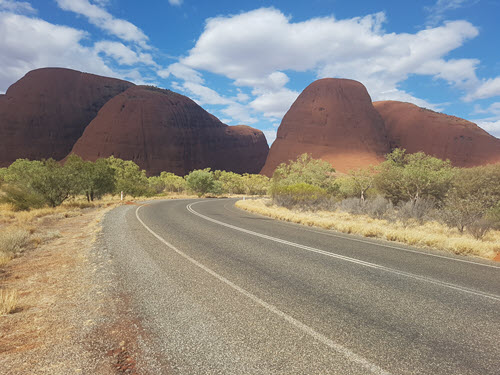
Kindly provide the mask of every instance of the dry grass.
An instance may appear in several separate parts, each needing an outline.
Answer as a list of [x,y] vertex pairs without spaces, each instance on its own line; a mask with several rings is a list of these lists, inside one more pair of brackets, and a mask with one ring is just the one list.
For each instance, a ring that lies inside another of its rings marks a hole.
[[277,219],[300,224],[335,230],[345,233],[361,235],[367,237],[378,238],[420,247],[425,247],[452,252],[456,254],[473,255],[493,259],[500,251],[500,231],[491,231],[482,240],[478,240],[467,234],[461,234],[455,229],[450,228],[437,222],[428,222],[422,225],[410,225],[397,222],[390,222],[386,220],[374,219],[365,215],[354,215],[339,211],[331,212],[323,211],[313,212],[302,212],[288,209],[269,204],[270,200],[262,199],[256,200],[241,200],[236,203],[236,207]]
[[13,290],[4,289],[0,289],[0,315],[10,314],[10,313],[15,311],[17,304],[17,291]]

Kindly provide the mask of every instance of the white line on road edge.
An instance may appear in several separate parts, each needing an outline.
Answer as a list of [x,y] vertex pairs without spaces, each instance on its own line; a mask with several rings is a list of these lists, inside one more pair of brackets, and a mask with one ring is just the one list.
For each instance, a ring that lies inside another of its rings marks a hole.
[[[350,237],[347,235],[341,235],[333,233],[326,232],[327,230],[320,231],[322,229],[315,230],[305,227],[304,225],[292,222],[283,221],[276,219],[277,223],[286,226],[299,226],[303,230],[323,235],[329,236],[346,240],[369,244],[375,246],[383,247],[398,250],[417,254],[427,256],[435,257],[458,262],[466,263],[478,266],[500,269],[500,266],[490,264],[480,263],[476,261],[469,260],[456,258],[449,256],[436,254],[404,248],[383,243],[365,240],[357,238]],[[251,211],[243,210],[247,213],[265,217],[266,218],[271,217],[262,214],[258,214]],[[240,212],[226,208],[227,204],[223,206],[227,210],[234,213],[240,213]]]
[[195,265],[227,285],[286,321],[302,331],[316,339],[345,357],[351,361],[360,365],[374,374],[381,375],[392,375],[366,359],[343,346],[336,343],[324,335],[316,331],[312,328],[283,312],[276,307],[262,300],[256,296],[235,284],[186,254],[178,249],[163,238],[157,234],[144,223],[139,216],[138,212],[144,206],[140,206],[135,211],[137,219],[151,234],[168,247]]
[[488,293],[482,292],[448,283],[430,278],[416,275],[402,271],[397,270],[387,267],[353,258],[333,253],[307,246],[284,240],[274,237],[252,231],[219,221],[198,213],[192,209],[193,204],[202,203],[200,201],[189,204],[186,207],[188,211],[204,219],[229,228],[266,239],[312,252],[339,259],[364,266],[385,271],[407,277],[461,291],[467,293],[487,298],[497,301],[500,301],[500,296],[493,295]]

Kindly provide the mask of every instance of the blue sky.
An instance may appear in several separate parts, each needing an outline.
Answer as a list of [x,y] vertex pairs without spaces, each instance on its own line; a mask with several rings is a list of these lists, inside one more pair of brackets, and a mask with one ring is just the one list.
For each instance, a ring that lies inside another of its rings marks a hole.
[[300,92],[315,79],[329,77],[356,79],[365,85],[373,100],[402,100],[473,121],[492,134],[500,138],[500,22],[500,1],[494,0],[351,1],[331,0],[288,1],[172,0],[38,0],[28,1],[0,0],[0,94],[31,69],[49,66],[65,67],[130,80],[139,84],[151,84],[187,95],[229,125],[246,124],[263,130],[271,143],[282,117]]

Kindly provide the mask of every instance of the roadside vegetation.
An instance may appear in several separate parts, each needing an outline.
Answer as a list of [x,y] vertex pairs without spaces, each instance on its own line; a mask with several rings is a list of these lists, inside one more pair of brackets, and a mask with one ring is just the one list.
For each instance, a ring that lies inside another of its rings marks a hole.
[[397,149],[386,156],[386,161],[377,167],[355,170],[343,175],[337,174],[328,162],[313,159],[307,154],[299,156],[297,160],[279,165],[271,178],[269,191],[270,199],[239,201],[237,207],[283,220],[377,238],[418,246],[430,247],[449,251],[459,254],[467,254],[493,258],[500,252],[500,164],[471,168],[453,168],[450,163],[422,153],[408,154],[403,149]]
[[[239,174],[230,172],[206,169],[193,171],[184,177],[163,171],[159,176],[148,177],[145,171],[132,161],[125,161],[112,156],[106,159],[100,159],[94,162],[86,161],[75,155],[70,155],[63,164],[52,159],[31,161],[26,159],[19,159],[6,168],[0,168],[0,268],[4,266],[12,259],[18,257],[25,251],[60,236],[59,232],[44,230],[44,223],[81,215],[83,210],[95,208],[110,207],[136,200],[161,198],[214,197],[226,195],[265,195],[269,188],[270,180],[266,176],[247,174]],[[5,289],[0,285],[0,315],[15,311],[17,296],[16,291]],[[120,200],[123,192],[124,200]]]

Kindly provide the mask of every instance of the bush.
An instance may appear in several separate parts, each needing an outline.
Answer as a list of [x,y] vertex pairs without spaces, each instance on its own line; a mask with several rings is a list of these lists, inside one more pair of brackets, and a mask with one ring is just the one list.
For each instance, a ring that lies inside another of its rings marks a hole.
[[160,174],[160,178],[164,181],[165,186],[164,190],[168,192],[174,192],[179,193],[186,190],[187,188],[186,180],[185,179],[170,172],[163,172]]
[[358,198],[346,198],[338,203],[338,209],[345,212],[353,214],[363,214],[364,212],[364,203]]
[[275,170],[272,177],[272,185],[290,185],[303,183],[319,187],[327,190],[328,192],[332,193],[338,188],[334,181],[334,174],[335,170],[328,162],[317,159],[313,159],[311,155],[307,154],[302,154],[294,161],[289,161],[289,163],[281,163]]
[[404,222],[407,222],[412,219],[416,221],[421,224],[426,220],[432,219],[432,215],[434,212],[436,205],[434,200],[430,199],[419,199],[415,201],[400,202],[397,209],[397,218]]
[[481,218],[479,219],[474,221],[470,223],[467,227],[467,231],[475,238],[479,240],[483,238],[486,234],[487,232],[493,228],[494,224],[494,223],[491,219],[485,218]]
[[392,212],[393,208],[392,202],[388,200],[381,196],[377,196],[373,199],[365,200],[364,212],[370,216],[374,218],[380,219],[386,216],[388,212]]
[[210,168],[207,168],[203,170],[195,170],[191,172],[185,177],[188,188],[198,195],[200,197],[205,194],[210,193],[216,194],[220,193],[221,187],[221,183],[217,184],[213,174],[210,170]]
[[2,188],[4,195],[0,197],[0,203],[7,203],[12,205],[15,211],[27,211],[36,208],[40,208],[46,205],[45,199],[39,194],[30,190],[16,186],[12,185],[3,185]]
[[20,251],[28,244],[30,236],[29,232],[23,229],[17,228],[12,228],[5,230],[0,231],[0,253],[9,254],[14,254]]
[[325,189],[306,183],[298,183],[291,185],[275,185],[271,187],[271,196],[273,200],[277,205],[289,208],[296,207],[303,209],[315,209],[325,201],[328,200],[328,195]]

